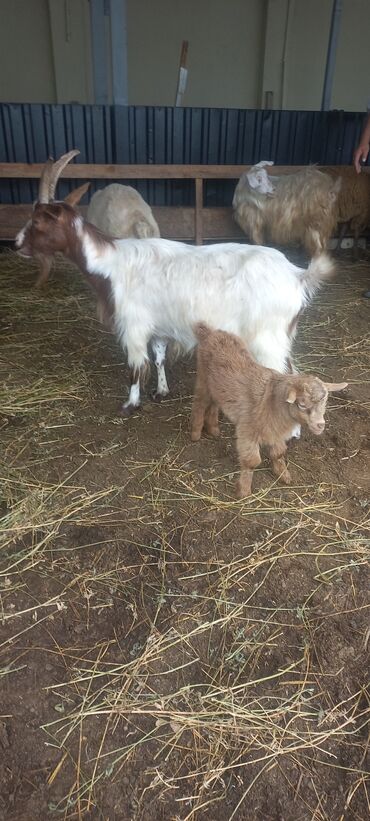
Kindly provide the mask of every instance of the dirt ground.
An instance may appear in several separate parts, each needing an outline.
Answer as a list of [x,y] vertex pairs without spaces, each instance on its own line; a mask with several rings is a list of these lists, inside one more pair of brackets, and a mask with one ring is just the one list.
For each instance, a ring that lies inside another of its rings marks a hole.
[[350,385],[345,393],[330,398],[325,435],[318,438],[306,433],[289,447],[289,464],[295,483],[287,489],[275,481],[265,460],[255,475],[254,495],[241,503],[235,499],[236,464],[232,426],[223,421],[221,439],[190,443],[188,425],[194,370],[191,359],[168,368],[172,397],[158,406],[146,397],[141,412],[127,420],[118,411],[126,392],[127,372],[117,343],[97,323],[92,297],[76,272],[60,264],[46,292],[34,291],[35,269],[4,253],[0,257],[1,303],[1,386],[0,419],[2,455],[0,582],[0,818],[9,821],[45,821],[53,818],[110,821],[232,821],[362,821],[370,815],[369,740],[369,398],[369,303],[360,296],[370,281],[370,255],[355,264],[344,253],[335,280],[326,286],[306,312],[298,330],[295,359],[299,367]]

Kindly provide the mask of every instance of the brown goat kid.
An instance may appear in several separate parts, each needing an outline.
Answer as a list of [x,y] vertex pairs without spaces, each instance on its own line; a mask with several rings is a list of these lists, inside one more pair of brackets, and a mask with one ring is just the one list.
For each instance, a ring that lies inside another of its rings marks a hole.
[[237,487],[239,497],[243,498],[251,493],[253,471],[260,463],[260,445],[267,445],[274,473],[287,485],[292,481],[284,458],[292,431],[299,424],[306,425],[313,434],[320,435],[325,427],[324,415],[329,392],[343,390],[348,383],[331,384],[322,382],[318,377],[303,375],[285,375],[256,363],[239,337],[223,331],[215,331],[203,324],[197,324],[194,331],[198,340],[197,355],[197,371],[191,419],[191,439],[198,442],[204,427],[211,436],[219,437],[218,414],[219,408],[236,427],[237,448],[241,472]]

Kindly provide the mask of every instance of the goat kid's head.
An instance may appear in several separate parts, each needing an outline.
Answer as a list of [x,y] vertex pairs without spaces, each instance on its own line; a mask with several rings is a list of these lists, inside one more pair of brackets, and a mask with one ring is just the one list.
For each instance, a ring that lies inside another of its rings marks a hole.
[[56,185],[63,170],[73,157],[79,154],[79,150],[73,150],[62,156],[55,162],[49,159],[45,165],[40,179],[38,199],[34,206],[31,218],[17,235],[15,241],[17,251],[23,256],[29,257],[41,255],[50,256],[59,251],[64,252],[68,251],[73,220],[77,216],[74,207],[86,191],[89,184],[84,184],[70,193],[63,202],[54,202],[54,198]]
[[325,420],[324,416],[329,392],[340,391],[347,387],[347,383],[324,383],[319,378],[311,376],[305,377],[298,376],[289,381],[287,389],[286,401],[290,407],[290,414],[296,422],[306,425],[313,434],[318,435],[322,434],[325,428]]

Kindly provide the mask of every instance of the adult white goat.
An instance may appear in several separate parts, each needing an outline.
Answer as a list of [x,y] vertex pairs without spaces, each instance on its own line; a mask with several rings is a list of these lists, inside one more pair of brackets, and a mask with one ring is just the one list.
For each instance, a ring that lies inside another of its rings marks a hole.
[[258,244],[262,244],[266,241],[283,245],[302,244],[311,256],[325,251],[328,241],[334,230],[337,222],[338,199],[341,183],[340,179],[333,180],[330,176],[313,167],[297,172],[279,176],[269,176],[264,166],[271,165],[271,161],[262,161],[242,175],[236,187],[233,199],[234,218],[248,237]]
[[158,374],[158,398],[167,395],[168,389],[164,367],[167,342],[174,341],[186,352],[196,344],[193,328],[196,322],[203,321],[214,327],[240,335],[258,362],[282,372],[287,368],[293,339],[299,315],[320,282],[332,273],[332,263],[326,255],[322,255],[311,262],[307,270],[295,266],[281,253],[274,249],[230,243],[196,247],[163,239],[113,240],[82,219],[75,209],[62,201],[45,204],[42,200],[34,206],[32,219],[16,237],[16,247],[23,256],[32,256],[37,253],[52,254],[59,251],[75,262],[97,292],[105,314],[113,313],[114,325],[131,369],[131,389],[123,410],[128,414],[140,404],[140,377],[148,364],[148,344],[152,347]]

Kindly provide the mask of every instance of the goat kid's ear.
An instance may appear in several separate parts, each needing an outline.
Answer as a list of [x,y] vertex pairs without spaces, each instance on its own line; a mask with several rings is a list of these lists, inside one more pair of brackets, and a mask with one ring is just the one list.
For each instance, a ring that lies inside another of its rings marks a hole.
[[324,385],[328,392],[332,392],[341,391],[345,389],[348,385],[349,384],[344,382],[342,383],[324,383]]
[[289,404],[293,404],[296,401],[297,395],[296,389],[292,387],[289,390],[286,400]]

